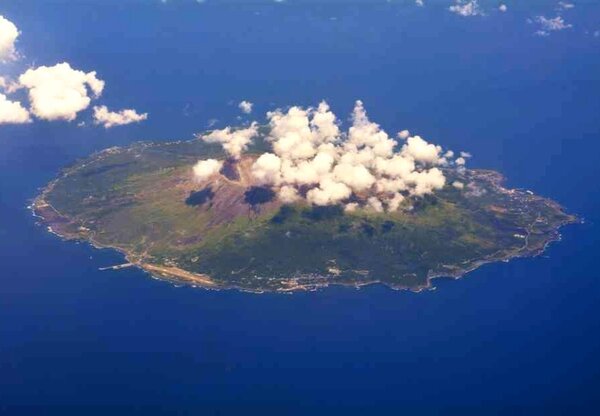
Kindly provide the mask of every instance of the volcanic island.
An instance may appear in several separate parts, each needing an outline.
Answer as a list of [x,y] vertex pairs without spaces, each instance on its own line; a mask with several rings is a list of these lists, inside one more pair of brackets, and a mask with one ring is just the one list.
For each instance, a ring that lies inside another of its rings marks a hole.
[[[63,170],[59,177],[46,186],[32,204],[35,215],[53,232],[68,240],[86,240],[97,247],[110,247],[124,253],[129,263],[145,270],[155,277],[208,288],[236,288],[253,292],[311,290],[334,284],[358,286],[379,283],[398,289],[420,290],[431,287],[431,279],[443,276],[457,278],[485,263],[538,255],[551,242],[559,238],[559,227],[577,220],[556,203],[525,190],[503,188],[501,174],[490,170],[454,169],[443,170],[448,179],[443,188],[434,193],[411,201],[409,208],[390,213],[358,208],[350,213],[339,205],[317,206],[301,201],[291,204],[283,204],[270,188],[256,182],[250,170],[258,155],[251,150],[233,164],[219,147],[196,140],[166,143],[137,143],[127,147],[103,150]],[[224,160],[219,172],[202,181],[195,179],[192,170],[198,158],[208,156]],[[458,182],[468,184],[462,188],[451,185]]]

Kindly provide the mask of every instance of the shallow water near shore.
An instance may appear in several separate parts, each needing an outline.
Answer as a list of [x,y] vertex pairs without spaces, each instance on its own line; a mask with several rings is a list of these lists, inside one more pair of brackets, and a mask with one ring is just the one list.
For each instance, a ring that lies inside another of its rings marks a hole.
[[[113,130],[42,123],[0,129],[0,413],[27,414],[51,405],[55,414],[105,414],[109,410],[148,415],[174,410],[182,414],[365,414],[565,414],[595,414],[600,407],[600,345],[599,224],[600,190],[597,159],[600,148],[600,43],[576,31],[553,34],[547,39],[534,38],[524,20],[540,10],[523,6],[504,20],[455,20],[442,11],[378,7],[331,7],[213,6],[202,9],[174,5],[112,3],[102,6],[57,4],[40,6],[9,0],[0,6],[28,35],[21,46],[42,63],[53,63],[60,57],[97,71],[107,82],[106,103],[128,103],[151,114],[146,124]],[[586,222],[563,228],[561,241],[551,244],[542,256],[483,266],[459,280],[435,279],[436,290],[413,293],[374,285],[356,289],[340,287],[288,295],[204,290],[153,279],[138,269],[101,271],[97,268],[125,262],[115,250],[95,249],[84,243],[64,242],[40,227],[26,207],[45,184],[64,166],[99,149],[146,139],[189,139],[213,118],[236,124],[236,103],[245,98],[255,102],[257,117],[275,106],[315,104],[324,97],[341,117],[350,111],[354,99],[363,98],[370,116],[392,132],[406,128],[450,148],[474,153],[471,167],[496,169],[508,178],[508,186],[526,188],[557,201]],[[580,7],[569,19],[600,16],[598,8]],[[49,32],[54,40],[45,49],[34,42]],[[105,33],[95,21],[110,21],[114,32]],[[136,34],[129,39],[117,35],[127,29]],[[155,51],[176,50],[165,59]],[[65,26],[63,16],[69,16],[73,23]]]

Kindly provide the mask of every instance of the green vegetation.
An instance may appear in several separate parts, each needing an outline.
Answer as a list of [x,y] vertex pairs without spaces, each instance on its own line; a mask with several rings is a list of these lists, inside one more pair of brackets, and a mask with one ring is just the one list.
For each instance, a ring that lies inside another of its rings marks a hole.
[[428,286],[430,276],[459,276],[483,263],[540,253],[548,242],[556,240],[559,226],[576,220],[554,202],[520,190],[506,190],[500,186],[501,176],[491,171],[447,171],[448,183],[458,180],[468,185],[459,190],[449,184],[435,195],[412,201],[412,205],[392,214],[361,211],[346,213],[339,207],[282,206],[264,189],[222,178],[211,184],[194,183],[191,167],[200,158],[223,157],[219,148],[197,141],[161,144],[136,144],[127,148],[111,149],[95,154],[65,170],[57,180],[50,184],[34,204],[36,211],[58,233],[68,238],[88,239],[98,245],[118,248],[140,263],[170,266],[208,276],[221,287],[236,287],[252,290],[281,290],[319,287],[334,283],[356,285],[379,282],[395,287],[416,289]]

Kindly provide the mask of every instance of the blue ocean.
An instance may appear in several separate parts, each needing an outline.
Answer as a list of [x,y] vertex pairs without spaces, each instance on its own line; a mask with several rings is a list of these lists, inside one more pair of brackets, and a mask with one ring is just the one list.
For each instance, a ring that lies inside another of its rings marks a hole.
[[[412,1],[215,1],[155,0],[40,1],[2,0],[0,13],[19,25],[21,62],[4,67],[14,77],[26,65],[53,65],[65,60],[106,80],[103,103],[116,108],[128,106],[150,113],[147,122],[105,130],[92,124],[89,110],[79,116],[87,124],[42,121],[0,128],[0,414],[65,415],[171,414],[194,415],[365,415],[596,415],[600,410],[600,67],[600,3],[575,0],[575,7],[559,12],[572,27],[537,36],[532,16],[557,14],[558,1],[506,1],[508,12],[497,12],[498,1],[479,1],[486,15],[465,17],[447,11],[451,1],[432,0],[419,7]],[[356,99],[363,100],[371,118],[391,132],[407,129],[445,147],[474,154],[469,166],[502,171],[511,185],[554,199],[585,221],[562,229],[562,238],[539,257],[486,265],[460,280],[438,279],[432,292],[414,293],[373,285],[359,290],[340,287],[290,295],[203,290],[153,279],[140,270],[98,271],[100,267],[124,262],[117,252],[62,240],[40,227],[27,207],[40,188],[57,175],[61,168],[97,150],[144,140],[188,139],[211,124],[221,127],[249,120],[236,106],[242,99],[255,102],[253,117],[263,120],[267,110],[290,105],[314,105],[325,98],[340,117],[348,116]]]

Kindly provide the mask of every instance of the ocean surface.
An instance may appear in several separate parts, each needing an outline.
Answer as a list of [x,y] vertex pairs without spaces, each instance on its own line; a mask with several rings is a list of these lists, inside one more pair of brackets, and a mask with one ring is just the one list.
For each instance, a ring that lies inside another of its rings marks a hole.
[[[526,20],[537,15],[555,16],[556,1],[510,2],[507,14],[494,11],[496,2],[481,0],[489,15],[464,18],[450,13],[442,1],[429,1],[422,9],[411,2],[311,1],[266,2],[118,1],[3,1],[0,12],[20,26],[22,61],[2,69],[16,76],[26,66],[69,62],[76,68],[95,71],[107,83],[101,102],[112,108],[132,107],[150,114],[143,124],[106,130],[92,126],[89,112],[80,116],[87,126],[59,122],[0,127],[0,414],[217,414],[221,415],[354,414],[392,415],[593,414],[600,413],[600,162],[600,39],[592,34],[600,28],[600,4],[582,1],[562,15],[574,27],[543,37],[532,35],[537,28]],[[266,110],[294,104],[313,105],[326,98],[338,115],[345,119],[356,99],[362,99],[371,117],[392,133],[406,128],[448,148],[472,152],[471,167],[498,169],[506,175],[509,186],[526,188],[557,201],[586,222],[563,229],[562,241],[555,243],[540,257],[487,265],[460,280],[436,279],[434,291],[415,294],[374,285],[359,290],[336,287],[312,293],[262,295],[174,286],[137,270],[99,271],[99,267],[122,263],[123,257],[112,250],[97,250],[84,243],[63,242],[37,224],[26,205],[61,168],[96,150],[137,141],[186,139],[215,119],[218,127],[243,122],[236,104],[243,99],[256,103],[253,116],[263,121]]]

